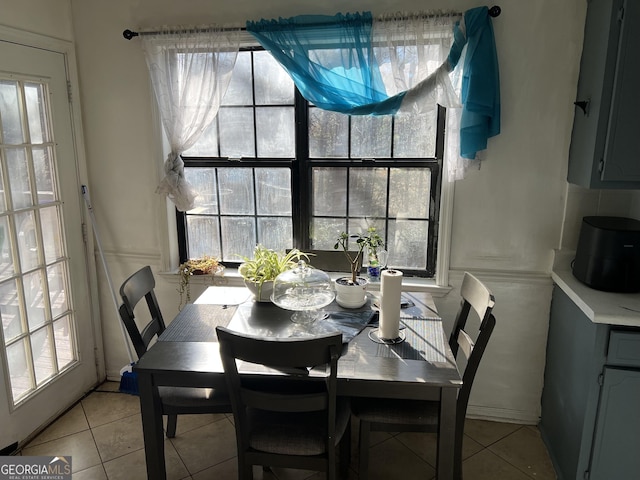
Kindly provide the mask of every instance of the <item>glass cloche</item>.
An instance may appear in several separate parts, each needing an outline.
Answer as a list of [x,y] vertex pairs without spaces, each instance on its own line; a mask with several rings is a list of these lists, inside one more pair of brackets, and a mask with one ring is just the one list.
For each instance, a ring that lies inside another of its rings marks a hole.
[[335,299],[335,292],[329,275],[322,271],[309,266],[304,260],[300,260],[295,268],[284,272],[278,275],[273,282],[273,291],[270,299],[274,304],[284,309],[295,311],[291,318],[294,323],[309,324],[323,317],[324,313],[321,309],[330,304]]

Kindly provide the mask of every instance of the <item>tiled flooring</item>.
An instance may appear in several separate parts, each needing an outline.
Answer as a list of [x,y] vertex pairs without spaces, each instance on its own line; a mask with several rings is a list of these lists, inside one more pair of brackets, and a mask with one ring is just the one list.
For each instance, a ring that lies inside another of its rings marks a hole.
[[[73,480],[127,479],[134,480],[146,478],[142,431],[138,397],[118,392],[118,382],[107,382],[90,394],[22,449],[22,455],[72,455]],[[546,450],[536,427],[474,420],[466,420],[463,472],[465,480],[550,480],[556,478]],[[237,479],[235,451],[235,434],[231,416],[221,415],[179,416],[176,438],[165,440],[168,479]],[[370,462],[370,478],[377,480],[433,479],[435,474],[435,435],[411,433],[393,434],[380,433],[372,435]],[[292,470],[277,470],[267,473],[256,467],[254,476],[255,480],[295,480],[324,478],[324,474]],[[354,425],[350,479],[357,479],[357,425]]]

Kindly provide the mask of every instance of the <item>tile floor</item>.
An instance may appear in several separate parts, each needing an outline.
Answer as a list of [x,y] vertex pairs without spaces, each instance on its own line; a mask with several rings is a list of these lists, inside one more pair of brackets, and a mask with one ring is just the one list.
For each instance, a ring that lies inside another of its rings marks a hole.
[[[118,392],[118,382],[106,382],[87,396],[22,449],[21,455],[72,455],[73,480],[134,480],[146,478],[142,431],[138,397]],[[551,480],[556,478],[551,462],[536,427],[474,420],[466,420],[463,472],[465,480]],[[235,451],[235,434],[231,416],[223,415],[178,416],[177,437],[165,440],[165,452],[169,479],[237,479]],[[435,474],[435,435],[412,433],[390,434],[372,434],[370,476],[373,480],[416,479],[433,479]],[[255,480],[296,480],[324,478],[324,474],[285,469],[267,473],[255,467]],[[353,428],[354,441],[349,479],[357,479],[357,426]]]

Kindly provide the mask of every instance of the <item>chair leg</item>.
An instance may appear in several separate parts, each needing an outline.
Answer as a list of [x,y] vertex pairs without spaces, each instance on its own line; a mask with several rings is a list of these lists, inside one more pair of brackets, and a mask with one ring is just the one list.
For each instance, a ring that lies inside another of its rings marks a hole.
[[173,414],[171,414],[167,416],[166,438],[174,438],[176,433],[177,423],[177,415]]
[[350,463],[351,451],[351,418],[346,427],[345,431],[341,440],[339,444],[340,468],[340,477],[346,479],[348,476],[348,472]]
[[370,422],[360,420],[359,443],[359,467],[358,478],[361,480],[368,480],[369,447],[369,442],[371,426]]

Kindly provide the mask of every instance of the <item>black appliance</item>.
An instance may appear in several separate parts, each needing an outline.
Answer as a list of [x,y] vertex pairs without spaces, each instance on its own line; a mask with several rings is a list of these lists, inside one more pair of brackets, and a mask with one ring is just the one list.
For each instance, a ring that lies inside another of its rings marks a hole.
[[630,293],[640,292],[640,221],[630,218],[606,216],[587,216],[583,218],[575,259],[572,267],[574,276],[579,280],[594,289],[611,292]]

